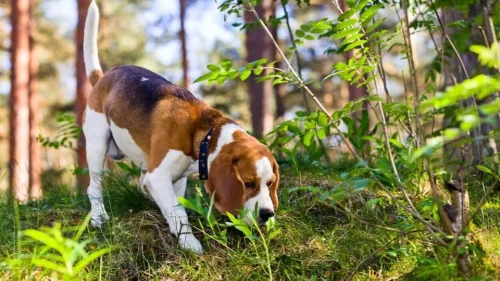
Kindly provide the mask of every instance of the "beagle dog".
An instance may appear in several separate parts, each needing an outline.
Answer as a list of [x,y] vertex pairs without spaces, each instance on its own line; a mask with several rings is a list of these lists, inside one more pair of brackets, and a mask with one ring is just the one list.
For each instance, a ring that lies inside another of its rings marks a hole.
[[169,226],[171,233],[177,236],[181,247],[198,253],[202,253],[202,246],[192,233],[184,207],[179,204],[177,196],[185,196],[187,177],[198,172],[201,180],[206,180],[205,187],[208,194],[214,194],[214,205],[219,212],[237,214],[243,207],[251,214],[257,212],[261,223],[273,216],[278,204],[277,191],[279,183],[279,167],[269,149],[252,136],[248,135],[242,127],[195,97],[187,90],[171,83],[162,77],[146,69],[136,66],[119,66],[104,74],[99,63],[97,41],[99,13],[96,3],[92,0],[87,16],[84,37],[84,56],[86,71],[93,88],[90,94],[84,116],[83,130],[86,140],[87,160],[91,179],[87,192],[91,204],[92,224],[99,228],[109,217],[103,205],[102,189],[100,184],[102,171],[106,155],[116,160],[125,156],[141,166],[143,172],[139,186],[145,189],[159,207]]

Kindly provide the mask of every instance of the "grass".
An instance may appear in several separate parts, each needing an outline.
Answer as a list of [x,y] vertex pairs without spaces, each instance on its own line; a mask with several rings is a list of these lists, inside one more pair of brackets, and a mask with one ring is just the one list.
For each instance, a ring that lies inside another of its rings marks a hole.
[[[367,203],[371,195],[361,193],[339,202],[350,209],[349,213],[362,220],[354,219],[337,208],[306,191],[288,192],[300,183],[327,189],[334,188],[339,181],[338,174],[353,167],[345,164],[327,168],[310,166],[301,168],[300,180],[288,164],[282,163],[282,183],[279,194],[280,202],[276,223],[282,232],[269,242],[269,256],[273,280],[341,280],[349,278],[356,280],[449,280],[456,272],[444,252],[433,246],[423,230],[406,233],[390,231],[392,208],[372,208]],[[134,178],[121,174],[111,174],[103,181],[106,207],[112,219],[101,229],[87,228],[82,237],[92,241],[87,246],[88,252],[105,247],[111,248],[112,252],[91,263],[78,279],[83,280],[269,280],[264,244],[259,240],[254,244],[235,228],[227,228],[228,243],[224,245],[212,238],[221,236],[221,227],[212,231],[204,218],[194,212],[190,212],[190,221],[205,250],[202,257],[180,250],[175,239],[169,232],[167,224],[154,203],[137,191]],[[84,220],[90,209],[87,198],[72,195],[67,191],[55,189],[41,201],[18,207],[20,216],[17,220],[12,203],[0,205],[0,257],[11,258],[34,251],[29,245],[21,245],[21,250],[17,249],[16,221],[20,224],[20,229],[37,228],[53,225],[58,220],[64,228],[78,225]],[[498,226],[500,219],[500,200],[497,193],[486,205],[484,209],[474,221],[480,246],[474,259],[476,275],[500,279],[500,232]],[[0,280],[15,280],[20,276],[32,275],[31,280],[37,280],[43,273],[39,268],[23,265],[16,268],[0,262]],[[196,187],[202,185],[198,180],[189,179],[188,197],[194,196]],[[219,222],[229,221],[226,217],[216,216]],[[383,224],[387,229],[373,226]]]

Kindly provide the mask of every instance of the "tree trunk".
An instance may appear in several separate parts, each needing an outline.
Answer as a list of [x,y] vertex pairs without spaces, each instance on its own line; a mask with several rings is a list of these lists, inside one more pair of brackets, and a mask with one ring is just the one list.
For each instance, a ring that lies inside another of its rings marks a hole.
[[39,64],[35,44],[35,40],[36,24],[34,16],[34,12],[36,0],[30,0],[30,58],[29,95],[29,130],[30,134],[29,139],[29,151],[30,155],[29,164],[29,183],[30,199],[37,199],[41,197],[42,191],[40,182],[41,170],[41,147],[37,140],[39,120],[38,115],[38,76]]
[[11,37],[11,86],[10,109],[10,146],[9,181],[11,190],[16,199],[22,202],[27,202],[29,195],[29,137],[30,133],[29,128],[29,75],[30,71],[29,29],[30,19],[29,12],[30,0],[11,0],[11,24],[12,28]]
[[186,8],[186,0],[180,0],[180,25],[179,38],[181,42],[182,65],[183,73],[183,80],[182,82],[184,87],[188,89],[189,87],[189,77],[188,73],[189,69],[188,64],[187,47],[186,36],[185,28]]
[[[252,121],[253,135],[258,138],[262,137],[267,133],[272,130],[273,122],[273,114],[271,108],[271,103],[273,95],[273,89],[271,81],[258,83],[253,73],[248,80],[248,90],[250,102],[251,117]],[[249,62],[265,58],[269,61],[273,60],[275,50],[271,40],[262,27],[259,26],[250,30],[246,29],[246,39],[247,61]],[[261,4],[256,6],[255,9],[261,18],[266,19],[270,17],[273,13],[273,0],[263,0]],[[255,17],[251,12],[245,11],[245,21],[248,23],[256,21]],[[268,74],[270,70],[265,70],[264,75]]]
[[[91,89],[91,86],[88,80],[85,69],[83,48],[84,30],[87,13],[88,8],[91,2],[90,0],[78,0],[78,19],[76,31],[76,80],[77,84],[76,89],[76,93],[75,112],[78,126],[82,127],[83,121],[83,115],[86,107],[87,99]],[[87,168],[85,142],[85,138],[83,134],[81,134],[78,140],[77,155],[77,163],[79,168]],[[89,183],[89,178],[88,174],[82,174],[77,176],[78,188],[81,193],[84,193]]]

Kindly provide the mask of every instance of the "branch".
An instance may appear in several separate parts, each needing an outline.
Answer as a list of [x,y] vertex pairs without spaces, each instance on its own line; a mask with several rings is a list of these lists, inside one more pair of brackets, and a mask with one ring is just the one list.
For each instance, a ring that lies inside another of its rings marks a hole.
[[[302,77],[302,68],[300,55],[298,51],[297,46],[295,42],[289,19],[289,15],[284,2],[281,2],[282,6],[285,16],[287,28],[291,42],[292,45],[295,50],[295,53],[297,61],[298,74],[301,79]],[[307,110],[307,112],[311,112],[309,104],[304,88],[301,87],[301,92],[303,96],[305,105]]]

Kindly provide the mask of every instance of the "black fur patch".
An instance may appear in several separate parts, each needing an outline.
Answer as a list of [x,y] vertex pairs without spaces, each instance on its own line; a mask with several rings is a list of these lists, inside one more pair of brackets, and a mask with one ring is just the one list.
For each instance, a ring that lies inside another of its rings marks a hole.
[[190,101],[194,102],[199,101],[187,90],[173,84],[161,76],[144,68],[136,66],[121,66],[112,70],[120,77],[120,88],[117,94],[121,100],[125,100],[130,108],[141,108],[145,114],[151,112],[157,103],[168,95],[174,96],[185,101]]

